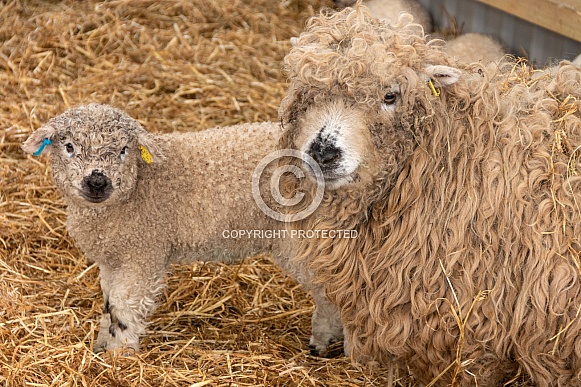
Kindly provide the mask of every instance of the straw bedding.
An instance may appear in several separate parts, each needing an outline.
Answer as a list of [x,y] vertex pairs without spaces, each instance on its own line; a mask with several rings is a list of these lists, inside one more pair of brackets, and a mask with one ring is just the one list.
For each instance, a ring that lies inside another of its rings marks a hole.
[[[98,282],[98,269],[87,264],[66,233],[64,205],[53,184],[45,160],[25,156],[18,146],[32,130],[67,108],[89,102],[107,103],[127,111],[150,131],[196,131],[214,126],[277,119],[277,108],[287,87],[280,62],[290,48],[289,37],[299,35],[306,18],[331,1],[287,0],[108,1],[19,1],[0,1],[0,241],[0,386],[346,386],[385,385],[387,378],[382,372],[360,368],[344,358],[320,359],[308,356],[307,347],[313,306],[309,296],[275,267],[268,256],[250,257],[242,263],[230,266],[213,263],[179,266],[171,276],[142,346],[142,353],[131,358],[112,353],[94,355],[91,350],[103,304]],[[412,385],[413,381],[401,379],[400,385]]]

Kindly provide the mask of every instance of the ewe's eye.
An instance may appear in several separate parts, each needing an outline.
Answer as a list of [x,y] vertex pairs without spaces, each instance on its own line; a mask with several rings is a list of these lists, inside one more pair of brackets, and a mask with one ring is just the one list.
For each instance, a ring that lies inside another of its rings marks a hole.
[[73,155],[75,151],[74,146],[70,143],[66,143],[65,145],[65,149],[67,153],[71,156]]
[[388,92],[390,93],[386,93],[383,100],[383,103],[387,105],[391,105],[395,103],[397,99],[397,97],[396,93]]
[[398,96],[398,92],[392,92],[390,91],[384,95],[383,100],[381,104],[381,108],[383,111],[387,111],[392,112],[395,110],[395,104],[397,100]]

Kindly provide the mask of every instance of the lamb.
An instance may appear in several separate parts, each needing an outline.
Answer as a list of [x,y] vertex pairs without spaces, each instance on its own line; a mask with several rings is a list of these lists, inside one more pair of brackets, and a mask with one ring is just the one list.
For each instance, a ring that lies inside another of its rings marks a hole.
[[156,296],[161,292],[169,265],[180,261],[214,259],[227,262],[262,252],[273,251],[276,260],[282,260],[282,249],[276,248],[285,238],[231,238],[230,230],[275,230],[281,228],[279,223],[266,216],[253,202],[251,190],[251,176],[257,163],[270,150],[274,150],[281,134],[280,124],[271,123],[247,124],[192,133],[156,135],[148,132],[124,112],[105,105],[91,104],[67,110],[32,133],[22,146],[24,151],[38,155],[49,152],[54,182],[64,197],[67,207],[67,229],[87,258],[99,265],[104,302],[104,312],[94,350],[122,348],[139,350],[139,337],[145,333],[147,316],[155,309]]
[[[285,131],[279,147],[303,151],[318,161],[326,184],[321,204],[309,217],[291,224],[294,229],[356,229],[358,238],[340,240],[302,239],[289,263],[310,270],[312,283],[321,285],[330,301],[337,306],[346,337],[346,351],[355,361],[375,362],[387,367],[408,368],[419,383],[441,386],[499,386],[524,371],[537,386],[578,386],[581,378],[581,237],[581,71],[569,62],[562,62],[556,74],[532,79],[533,70],[524,63],[507,64],[500,68],[477,65],[452,67],[450,57],[426,38],[422,30],[404,14],[394,26],[376,19],[363,7],[313,17],[284,60],[290,86],[278,112]],[[306,201],[286,211],[299,212],[314,195],[316,178],[282,180],[284,193],[304,192]],[[300,167],[300,161],[288,161]]]
[[[432,19],[429,13],[423,5],[416,0],[367,0],[362,3],[366,5],[373,16],[377,18],[381,18],[393,23],[397,22],[399,16],[403,11],[413,15],[415,22],[419,24],[423,27],[426,34],[432,32],[433,28]],[[355,0],[332,0],[338,9],[354,6],[357,1]]]

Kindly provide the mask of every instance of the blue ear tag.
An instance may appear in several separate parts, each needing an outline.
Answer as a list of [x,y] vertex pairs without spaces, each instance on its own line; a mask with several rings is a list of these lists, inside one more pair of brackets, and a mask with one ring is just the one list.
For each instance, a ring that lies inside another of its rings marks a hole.
[[40,146],[37,151],[32,154],[35,156],[39,156],[47,145],[51,145],[52,143],[52,142],[49,138],[45,138]]

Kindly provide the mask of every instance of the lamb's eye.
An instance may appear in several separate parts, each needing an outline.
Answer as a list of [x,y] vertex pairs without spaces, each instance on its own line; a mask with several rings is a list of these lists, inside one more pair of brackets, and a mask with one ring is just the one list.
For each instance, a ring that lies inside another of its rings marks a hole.
[[66,143],[65,146],[65,148],[66,152],[70,154],[70,155],[74,154],[75,148],[74,150],[74,146],[70,143]]
[[127,153],[128,147],[126,146],[124,146],[121,151],[120,154],[120,156],[125,156]]
[[397,97],[396,93],[388,92],[390,93],[386,93],[383,100],[383,103],[387,105],[391,105],[395,103],[397,99]]

